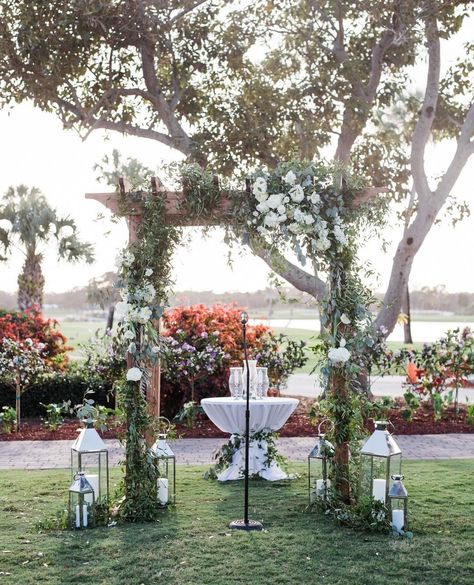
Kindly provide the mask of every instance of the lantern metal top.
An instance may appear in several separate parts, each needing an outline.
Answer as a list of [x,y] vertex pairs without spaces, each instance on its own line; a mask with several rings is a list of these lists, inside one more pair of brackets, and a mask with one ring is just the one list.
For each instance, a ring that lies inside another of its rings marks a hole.
[[81,494],[94,494],[94,490],[92,486],[86,478],[83,472],[79,472],[74,476],[74,480],[69,489],[69,491]]
[[324,434],[317,436],[317,442],[310,452],[308,458],[322,459],[326,459],[333,456],[335,451],[334,445],[326,439]]
[[166,434],[159,434],[157,440],[151,448],[151,450],[154,456],[160,458],[175,458],[175,455],[170,446],[166,440]]
[[389,491],[388,496],[392,498],[408,498],[408,493],[402,481],[405,477],[402,475],[392,475],[391,477],[394,481]]
[[80,434],[74,442],[71,448],[75,451],[83,453],[107,451],[107,447],[95,428],[89,426],[89,425],[85,428],[80,429]]
[[401,454],[401,450],[393,437],[387,429],[388,423],[385,421],[375,421],[375,429],[371,436],[366,441],[361,450],[361,454],[388,458],[397,455]]

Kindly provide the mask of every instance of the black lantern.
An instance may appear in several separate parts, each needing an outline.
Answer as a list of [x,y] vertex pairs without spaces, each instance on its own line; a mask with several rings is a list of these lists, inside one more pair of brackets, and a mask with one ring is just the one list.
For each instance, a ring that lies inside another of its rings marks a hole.
[[322,427],[327,421],[325,418],[318,427],[317,442],[308,455],[308,483],[309,503],[311,504],[320,499],[326,501],[330,493],[331,485],[331,481],[328,477],[328,462],[334,455],[335,449],[332,443],[325,438],[325,434],[321,432]]
[[83,472],[79,472],[74,475],[74,480],[69,489],[69,516],[71,528],[82,529],[89,527],[93,525],[92,506],[94,499],[94,490],[92,486],[87,480]]
[[360,495],[371,497],[387,505],[391,474],[401,474],[401,467],[402,455],[401,450],[393,437],[387,429],[389,423],[385,421],[376,421],[374,431],[364,444],[361,450],[360,485]]
[[[159,475],[157,481],[157,501],[161,506],[165,506],[176,503],[176,459],[175,455],[167,441],[167,432],[159,433],[157,439],[151,448],[151,452],[155,458]],[[161,416],[161,419],[166,421],[169,429],[171,425],[168,420]]]
[[408,493],[402,481],[405,477],[403,475],[395,474],[391,476],[393,482],[389,491],[387,504],[391,517],[391,524],[397,532],[406,531],[408,530]]
[[85,427],[81,429],[79,435],[73,444],[71,450],[71,475],[74,478],[78,472],[84,472],[84,477],[92,487],[94,494],[93,499],[89,496],[90,504],[97,500],[108,498],[109,492],[109,482],[108,451],[104,442],[95,429],[93,420],[88,419],[83,421]]

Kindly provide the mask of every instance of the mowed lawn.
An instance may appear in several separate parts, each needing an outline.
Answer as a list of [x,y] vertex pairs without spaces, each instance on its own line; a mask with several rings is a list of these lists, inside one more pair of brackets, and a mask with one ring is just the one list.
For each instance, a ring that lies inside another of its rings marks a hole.
[[[178,504],[175,509],[164,511],[157,522],[150,524],[124,525],[77,532],[68,531],[39,533],[35,525],[64,504],[69,477],[67,471],[0,472],[0,582],[25,585],[36,584],[146,585],[155,584],[181,585],[288,585],[324,584],[335,585],[402,585],[415,584],[438,585],[472,585],[474,573],[474,460],[452,460],[424,462],[405,462],[406,485],[411,496],[411,527],[415,535],[411,543],[376,534],[360,533],[337,526],[318,514],[305,512],[307,479],[304,465],[292,465],[292,470],[302,474],[298,481],[270,483],[261,481],[251,482],[251,517],[264,521],[265,531],[261,533],[244,533],[227,529],[227,522],[242,515],[242,482],[221,484],[202,479],[203,467],[180,467],[178,471]],[[114,470],[112,476],[116,482],[120,471]]]

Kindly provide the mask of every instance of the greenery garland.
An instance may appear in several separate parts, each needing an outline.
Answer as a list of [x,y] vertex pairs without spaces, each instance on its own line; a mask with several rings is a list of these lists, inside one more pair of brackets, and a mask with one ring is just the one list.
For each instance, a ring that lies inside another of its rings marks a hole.
[[[232,464],[234,456],[245,444],[245,435],[241,435],[233,433],[227,443],[223,444],[214,454],[214,458],[216,462],[204,475],[204,479],[217,479],[218,474],[223,471]],[[276,445],[279,435],[276,431],[263,430],[250,436],[250,441],[258,443],[265,442],[267,447],[266,456],[264,462],[264,466],[269,467],[274,463],[285,469],[288,463],[286,458],[278,452]],[[257,475],[253,475],[254,479],[260,477]]]

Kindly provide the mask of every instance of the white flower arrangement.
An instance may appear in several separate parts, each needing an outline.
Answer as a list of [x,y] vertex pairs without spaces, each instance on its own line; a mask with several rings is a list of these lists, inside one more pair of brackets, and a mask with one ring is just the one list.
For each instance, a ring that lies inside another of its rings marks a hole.
[[350,358],[351,354],[347,348],[343,346],[337,347],[339,348],[334,347],[329,349],[327,356],[332,365],[337,366],[341,366],[345,364]]
[[255,207],[247,223],[249,227],[264,237],[271,237],[278,232],[287,242],[292,236],[295,247],[294,236],[303,238],[298,244],[300,251],[309,246],[315,251],[322,253],[326,252],[332,248],[338,250],[348,244],[348,239],[343,227],[337,204],[331,200],[327,204],[327,209],[324,209],[321,194],[317,192],[312,175],[306,174],[290,169],[276,181],[271,175],[258,176],[253,183],[252,193],[255,198]]
[[126,378],[127,381],[132,381],[136,382],[141,380],[142,376],[143,375],[141,370],[137,367],[132,367],[127,371]]

